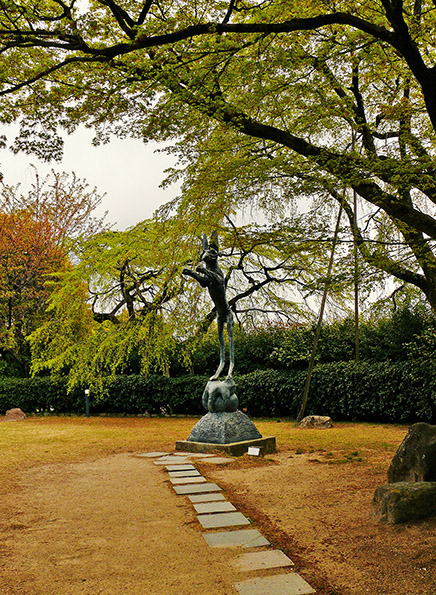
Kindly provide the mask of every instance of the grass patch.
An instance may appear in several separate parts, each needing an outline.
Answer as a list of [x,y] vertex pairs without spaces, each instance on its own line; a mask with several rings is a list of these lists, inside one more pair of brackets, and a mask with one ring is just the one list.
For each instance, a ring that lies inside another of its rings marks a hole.
[[130,452],[154,450],[173,450],[177,439],[186,438],[196,420],[187,418],[181,419],[159,418],[116,418],[98,417],[92,418],[54,417],[32,417],[22,422],[8,422],[0,423],[0,450],[3,455],[0,460],[0,473],[37,464],[45,464],[61,462],[72,462],[118,452]]
[[[30,417],[26,421],[0,423],[0,450],[3,455],[0,460],[0,475],[4,476],[11,471],[30,467],[34,465],[77,461],[119,452],[144,452],[152,450],[174,451],[176,440],[186,439],[198,418],[122,418],[92,417],[88,419],[79,417],[53,417]],[[284,421],[256,420],[256,426],[264,436],[276,436],[278,448],[299,453],[323,453],[325,458],[351,462],[361,461],[365,451],[395,452],[408,429],[404,426],[339,423],[331,430],[302,430],[294,427],[294,422]]]

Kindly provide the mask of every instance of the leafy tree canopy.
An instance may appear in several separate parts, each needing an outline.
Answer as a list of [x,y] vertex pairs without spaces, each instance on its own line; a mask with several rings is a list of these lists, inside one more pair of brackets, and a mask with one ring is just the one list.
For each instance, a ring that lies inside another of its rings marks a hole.
[[[177,204],[179,216],[221,218],[248,202],[272,210],[296,197],[317,196],[331,211],[330,200],[342,201],[361,252],[368,262],[423,291],[431,304],[436,309],[436,263],[433,245],[436,234],[436,178],[434,161],[436,113],[435,23],[436,7],[434,0],[312,1],[199,0],[195,2],[170,1],[91,0],[86,8],[74,1],[48,0],[41,2],[0,2],[1,85],[2,103],[0,115],[4,121],[21,118],[22,132],[14,147],[56,157],[61,149],[59,125],[70,131],[81,122],[96,128],[96,142],[105,142],[112,133],[156,140],[183,139],[178,146],[185,183],[184,199]],[[358,223],[349,203],[351,190],[357,194],[366,205]]]

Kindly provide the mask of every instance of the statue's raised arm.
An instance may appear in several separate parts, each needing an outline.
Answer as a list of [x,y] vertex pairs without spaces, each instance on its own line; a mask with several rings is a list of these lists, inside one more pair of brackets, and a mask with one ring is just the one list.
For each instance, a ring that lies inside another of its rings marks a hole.
[[227,379],[232,377],[234,362],[233,321],[233,316],[229,305],[226,298],[226,291],[224,275],[218,264],[219,249],[218,244],[218,236],[216,231],[212,232],[210,243],[209,243],[206,235],[203,235],[202,242],[203,251],[200,259],[205,263],[205,266],[198,266],[195,271],[185,268],[181,273],[195,279],[203,287],[208,289],[211,298],[214,304],[217,314],[217,321],[220,350],[220,362],[217,370],[210,380],[217,380],[225,366],[224,324],[227,328],[229,341],[229,357],[230,361]]

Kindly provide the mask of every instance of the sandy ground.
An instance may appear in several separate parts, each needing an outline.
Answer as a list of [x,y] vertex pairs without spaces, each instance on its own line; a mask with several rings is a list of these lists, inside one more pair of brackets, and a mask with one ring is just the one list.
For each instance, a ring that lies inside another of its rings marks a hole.
[[2,501],[1,530],[0,536],[4,538],[0,552],[0,595],[56,595],[97,594],[112,595],[226,594],[235,593],[232,584],[238,575],[228,561],[236,555],[233,551],[220,550],[219,554],[204,542],[193,508],[185,497],[176,495],[168,482],[168,475],[150,461],[127,455],[117,455],[91,462],[71,465],[51,465],[22,472],[17,493]]
[[275,464],[247,469],[210,469],[205,472],[226,490],[232,502],[245,514],[256,519],[261,532],[285,551],[298,565],[300,574],[319,592],[338,595],[436,595],[436,518],[392,526],[380,524],[372,517],[372,499],[375,489],[386,482],[386,472],[392,455],[374,457],[364,453],[364,463],[333,464],[323,453],[301,454],[282,453],[273,456]]
[[[235,549],[214,549],[206,546],[193,508],[186,498],[175,494],[164,471],[149,460],[126,454],[117,454],[102,459],[75,464],[51,465],[24,470],[20,473],[14,491],[0,494],[0,595],[90,595],[101,593],[108,595],[207,595],[236,594],[233,583],[249,576],[237,572],[234,561],[239,552]],[[436,593],[436,520],[424,521],[393,527],[378,524],[371,516],[371,499],[375,488],[384,482],[389,456],[357,463],[332,463],[323,453],[301,454],[281,452],[262,460],[242,458],[224,467],[202,464],[199,468],[208,479],[215,480],[224,488],[227,498],[252,520],[261,532],[295,561],[298,572],[322,595],[431,595]]]

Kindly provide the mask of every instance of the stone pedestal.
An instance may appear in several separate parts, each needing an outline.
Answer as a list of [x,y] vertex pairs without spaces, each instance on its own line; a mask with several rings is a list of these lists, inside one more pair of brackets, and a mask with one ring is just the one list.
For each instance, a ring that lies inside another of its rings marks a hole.
[[264,438],[257,429],[253,422],[241,410],[230,412],[209,412],[201,418],[193,428],[190,435],[186,441],[178,441],[175,449],[187,452],[224,452],[238,456],[244,454],[250,446],[259,446],[262,454],[276,451],[275,437]]
[[252,440],[262,438],[262,436],[252,421],[241,411],[238,410],[233,412],[209,412],[201,418],[193,428],[190,435],[187,440],[193,442],[197,442],[221,444]]

